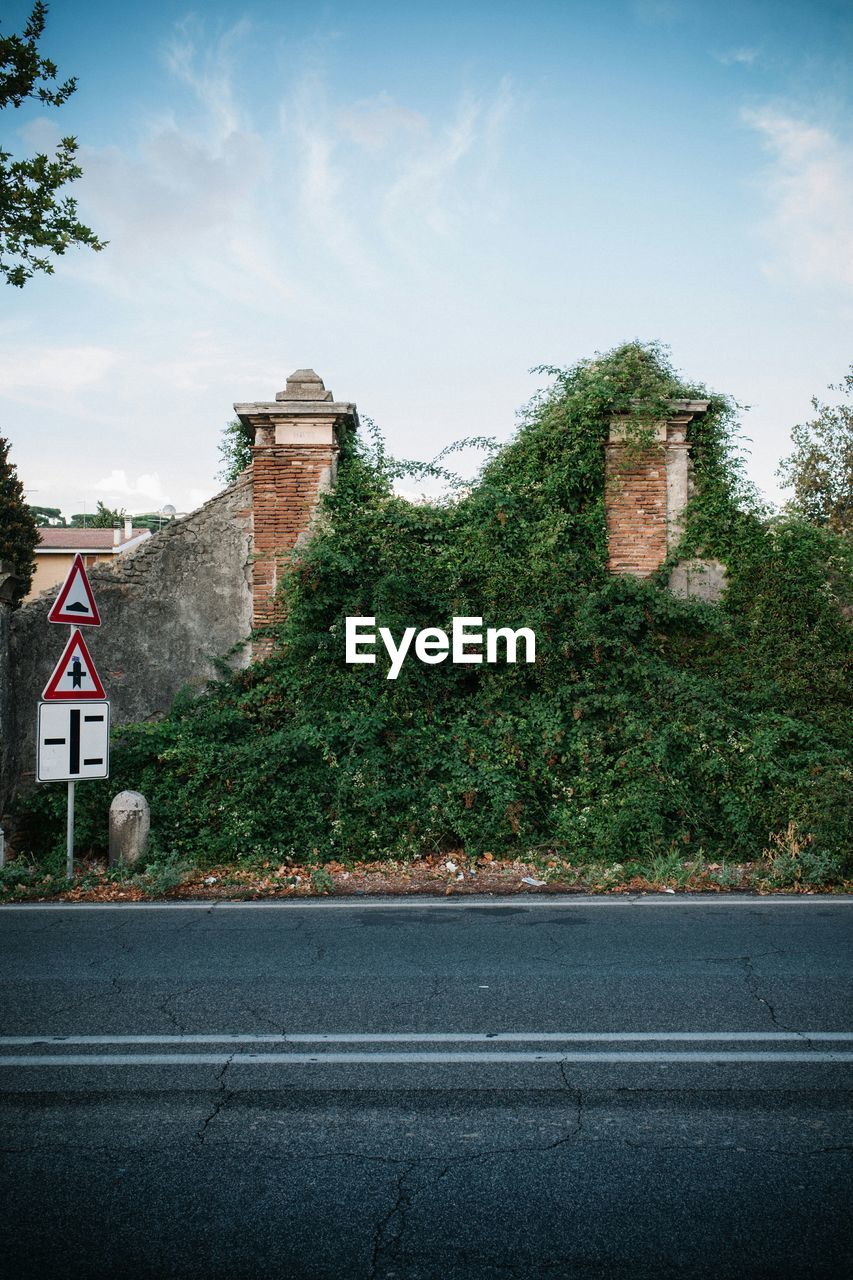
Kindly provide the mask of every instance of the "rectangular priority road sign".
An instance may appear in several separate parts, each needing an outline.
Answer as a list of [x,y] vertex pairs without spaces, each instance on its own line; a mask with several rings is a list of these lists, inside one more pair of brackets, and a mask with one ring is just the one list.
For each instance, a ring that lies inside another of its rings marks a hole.
[[75,703],[40,702],[38,710],[37,743],[37,778],[39,782],[103,778],[109,777],[109,740],[110,704],[106,701],[86,701]]

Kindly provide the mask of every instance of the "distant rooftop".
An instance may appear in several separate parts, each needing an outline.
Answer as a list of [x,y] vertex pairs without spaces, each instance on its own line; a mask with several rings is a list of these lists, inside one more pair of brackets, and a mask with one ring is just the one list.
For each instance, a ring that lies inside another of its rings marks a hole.
[[94,528],[71,528],[43,527],[38,530],[40,538],[40,547],[36,550],[81,552],[114,551],[122,550],[131,543],[149,534],[149,530],[145,528],[130,529]]

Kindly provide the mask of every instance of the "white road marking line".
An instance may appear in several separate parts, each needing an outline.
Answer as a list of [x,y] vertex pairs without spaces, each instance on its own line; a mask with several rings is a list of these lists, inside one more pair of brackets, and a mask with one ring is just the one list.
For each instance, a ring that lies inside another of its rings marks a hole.
[[406,1052],[299,1053],[137,1054],[92,1055],[76,1054],[0,1056],[0,1067],[179,1066],[205,1066],[278,1065],[445,1065],[572,1064],[660,1064],[669,1063],[692,1064],[830,1064],[853,1063],[853,1053],[827,1051],[823,1052],[628,1052],[465,1052],[443,1053]]
[[234,901],[204,900],[181,902],[134,902],[112,903],[74,902],[13,903],[0,904],[0,912],[35,911],[167,911],[194,910],[210,913],[228,910],[401,910],[532,909],[550,909],[654,906],[731,907],[853,905],[853,895],[802,895],[754,897],[729,897],[725,895],[675,895],[566,897],[519,894],[505,897],[487,898],[460,897],[453,901],[423,897],[331,900],[327,899]]
[[229,1044],[360,1044],[383,1043],[391,1044],[532,1043],[643,1043],[688,1042],[720,1043],[853,1042],[853,1031],[795,1031],[773,1032],[503,1032],[499,1033],[477,1032],[326,1033],[193,1033],[178,1035],[133,1034],[123,1035],[41,1035],[0,1037],[0,1047],[91,1045],[95,1046]]

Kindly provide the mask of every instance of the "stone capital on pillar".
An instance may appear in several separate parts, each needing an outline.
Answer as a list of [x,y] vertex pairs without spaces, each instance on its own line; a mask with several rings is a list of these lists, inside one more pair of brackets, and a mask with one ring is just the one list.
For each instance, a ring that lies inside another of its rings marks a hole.
[[[334,485],[342,433],[359,428],[355,403],[337,401],[312,369],[300,369],[293,373],[273,401],[238,403],[233,407],[252,441],[252,464],[251,468],[253,556],[252,563],[253,626],[260,629],[270,628],[281,616],[276,592],[283,572],[308,534],[322,493]],[[269,651],[268,641],[255,644],[256,656]]]
[[241,422],[251,432],[253,445],[286,445],[338,447],[340,431],[347,428],[355,430],[358,426],[356,406],[350,402],[335,402],[331,391],[327,391],[321,378],[312,369],[301,369],[293,373],[287,380],[285,389],[277,393],[273,402],[236,403],[234,408]]
[[648,423],[652,438],[648,449],[631,450],[631,425],[637,421],[636,416],[616,415],[611,419],[606,452],[606,487],[605,500],[608,535],[608,564],[611,572],[644,577],[656,572],[681,537],[683,513],[690,494],[690,445],[687,439],[689,422],[708,411],[709,400],[670,400],[668,418]]

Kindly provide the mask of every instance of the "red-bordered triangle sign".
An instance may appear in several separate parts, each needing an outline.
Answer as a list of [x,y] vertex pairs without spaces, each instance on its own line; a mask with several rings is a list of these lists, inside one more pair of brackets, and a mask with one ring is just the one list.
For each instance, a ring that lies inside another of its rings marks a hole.
[[42,694],[42,700],[50,701],[104,700],[106,696],[103,686],[89,654],[87,647],[79,630],[74,630],[53,673]]
[[81,555],[77,553],[61,590],[48,615],[48,621],[55,623],[65,623],[77,626],[82,625],[100,625],[100,617],[87,576]]

